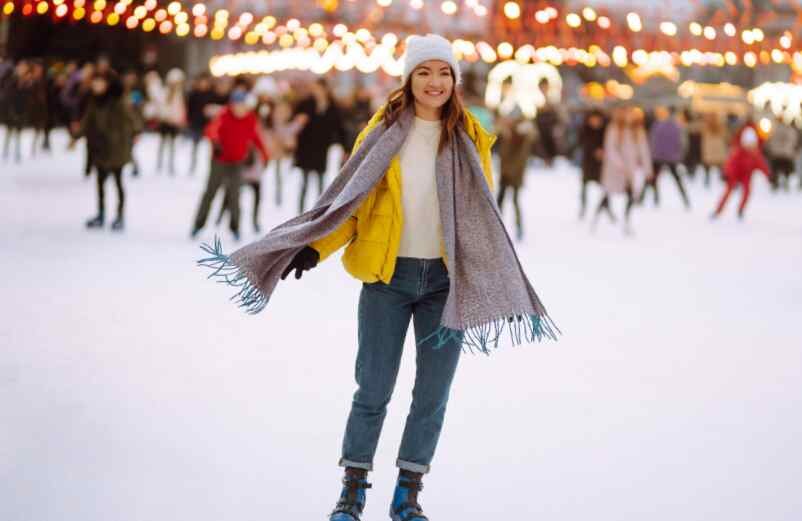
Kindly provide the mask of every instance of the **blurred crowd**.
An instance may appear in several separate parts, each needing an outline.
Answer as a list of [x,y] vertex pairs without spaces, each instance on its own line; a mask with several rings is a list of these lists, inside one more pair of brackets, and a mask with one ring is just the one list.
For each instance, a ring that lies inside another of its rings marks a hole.
[[[0,123],[5,129],[2,145],[2,160],[18,162],[50,150],[53,129],[64,127],[71,137],[71,147],[82,141],[86,151],[85,175],[97,174],[98,213],[85,223],[90,229],[105,225],[105,182],[112,177],[116,184],[118,207],[111,229],[124,229],[125,195],[123,169],[137,177],[142,170],[133,150],[139,134],[150,131],[159,137],[154,171],[176,175],[177,138],[189,142],[189,175],[196,170],[201,160],[210,162],[209,177],[190,232],[194,237],[205,225],[216,193],[225,192],[217,223],[228,214],[231,233],[240,236],[240,188],[251,188],[255,197],[251,225],[259,231],[261,181],[269,165],[275,187],[275,204],[282,204],[282,183],[291,175],[299,175],[301,187],[297,210],[303,213],[311,183],[319,194],[323,191],[330,146],[340,144],[347,156],[357,135],[384,99],[386,91],[357,83],[345,96],[336,96],[326,78],[313,76],[212,77],[206,73],[190,78],[179,68],[162,75],[156,70],[115,70],[107,57],[88,63],[62,62],[49,65],[37,60],[0,61]],[[797,175],[802,190],[802,174],[797,166],[802,155],[802,140],[798,129],[776,118],[758,126],[753,117],[711,112],[697,114],[684,107],[656,106],[648,109],[631,102],[568,111],[563,105],[548,102],[530,119],[516,109],[504,114],[486,107],[480,94],[465,91],[465,103],[487,129],[499,136],[494,151],[499,169],[498,204],[502,208],[509,194],[514,207],[516,235],[523,238],[522,208],[518,196],[533,160],[548,170],[559,155],[568,159],[581,170],[580,216],[584,218],[588,204],[588,185],[595,183],[603,190],[592,217],[594,228],[603,214],[617,222],[610,201],[620,195],[626,199],[624,230],[629,234],[631,209],[650,200],[660,205],[659,177],[669,175],[685,207],[691,208],[686,182],[700,174],[709,188],[712,179],[724,180],[722,199],[710,217],[719,216],[734,189],[742,192],[738,215],[742,218],[749,198],[752,173],[763,170],[775,189],[789,190],[792,176]],[[30,150],[22,151],[22,132],[31,133]],[[211,145],[211,158],[200,153],[204,139]]]

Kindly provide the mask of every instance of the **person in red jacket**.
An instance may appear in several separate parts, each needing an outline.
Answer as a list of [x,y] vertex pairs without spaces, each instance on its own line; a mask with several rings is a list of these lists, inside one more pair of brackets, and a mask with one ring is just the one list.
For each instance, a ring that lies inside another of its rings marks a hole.
[[742,197],[738,212],[738,218],[742,220],[750,195],[752,174],[758,169],[771,180],[770,170],[760,148],[760,139],[756,127],[751,124],[747,124],[737,133],[732,144],[732,151],[724,167],[724,175],[727,185],[724,193],[714,213],[711,218],[716,219],[721,213],[733,190],[739,186],[743,189]]
[[213,149],[210,172],[206,187],[200,203],[191,234],[194,239],[206,223],[212,201],[221,187],[225,187],[225,204],[230,213],[230,229],[235,239],[239,240],[239,197],[241,180],[240,174],[252,145],[257,149],[265,166],[269,158],[269,153],[260,135],[257,118],[248,102],[248,94],[243,90],[235,90],[231,95],[229,103],[206,127],[205,136],[211,141]]

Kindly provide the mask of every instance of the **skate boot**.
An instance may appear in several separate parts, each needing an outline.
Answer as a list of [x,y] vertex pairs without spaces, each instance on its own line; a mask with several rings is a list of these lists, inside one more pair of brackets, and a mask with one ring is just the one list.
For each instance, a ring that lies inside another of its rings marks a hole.
[[114,231],[122,231],[124,228],[124,221],[122,216],[118,216],[113,222],[110,228]]
[[330,514],[329,521],[361,521],[361,517],[366,501],[366,495],[365,490],[371,488],[373,484],[367,483],[366,478],[367,472],[359,469],[354,469],[348,468],[343,479],[343,487],[340,498],[333,512]]
[[99,228],[103,226],[104,222],[104,215],[101,213],[95,217],[85,222],[86,227],[90,229]]
[[421,507],[417,500],[418,492],[423,489],[423,485],[421,481],[422,474],[406,471],[402,471],[398,479],[390,509],[390,517],[392,521],[428,521],[428,518],[424,515]]

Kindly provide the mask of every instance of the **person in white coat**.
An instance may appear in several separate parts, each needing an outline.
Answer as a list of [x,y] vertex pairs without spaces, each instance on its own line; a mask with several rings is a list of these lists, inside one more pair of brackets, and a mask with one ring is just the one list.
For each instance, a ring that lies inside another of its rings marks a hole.
[[645,130],[643,112],[639,109],[623,106],[614,109],[612,121],[605,132],[603,161],[601,181],[605,194],[596,210],[593,223],[594,230],[602,211],[607,211],[614,222],[616,218],[610,209],[610,197],[615,194],[625,194],[627,198],[624,225],[624,232],[631,235],[630,215],[637,196],[638,186],[642,186],[644,180],[648,180],[653,177],[651,156],[649,148],[648,136]]

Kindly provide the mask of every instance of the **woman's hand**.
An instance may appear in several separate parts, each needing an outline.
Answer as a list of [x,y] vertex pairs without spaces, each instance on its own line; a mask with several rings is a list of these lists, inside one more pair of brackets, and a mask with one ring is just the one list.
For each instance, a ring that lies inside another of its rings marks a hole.
[[281,279],[285,280],[288,274],[294,269],[295,271],[295,278],[300,279],[304,271],[310,270],[316,266],[319,260],[320,256],[317,250],[306,245],[302,250],[297,253],[289,265],[281,275]]

